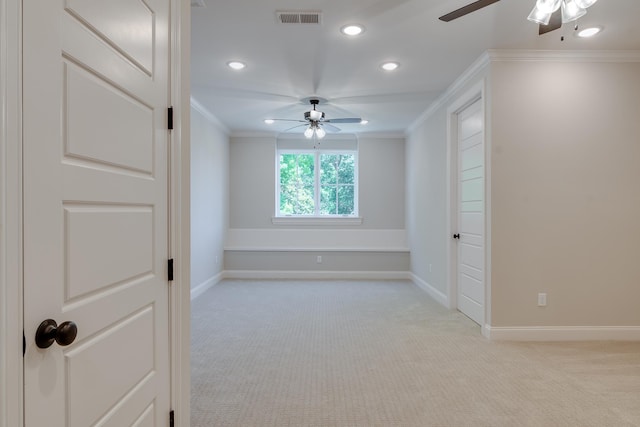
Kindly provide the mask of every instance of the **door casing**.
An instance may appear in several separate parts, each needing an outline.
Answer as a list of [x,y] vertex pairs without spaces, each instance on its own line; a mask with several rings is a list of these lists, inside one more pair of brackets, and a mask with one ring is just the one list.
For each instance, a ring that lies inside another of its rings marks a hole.
[[484,323],[481,327],[482,334],[488,338],[488,332],[486,326],[491,324],[491,184],[490,143],[490,123],[488,119],[486,91],[486,80],[482,79],[453,101],[447,109],[447,224],[446,228],[447,236],[447,292],[448,308],[457,310],[457,245],[452,236],[456,231],[458,216],[458,149],[457,145],[458,113],[474,102],[480,99],[484,120],[484,144],[485,178],[484,186],[485,194],[485,244],[484,269],[485,297],[484,306],[485,310]]
[[[0,427],[23,426],[23,364],[22,351],[23,343],[22,216],[22,178],[21,61],[22,32],[21,0],[0,0],[0,158]],[[170,254],[175,260],[176,273],[170,289],[171,405],[175,412],[177,425],[189,425],[189,399],[190,377],[189,355],[190,305],[190,229],[189,194],[190,158],[189,125],[190,3],[181,1],[171,0],[171,82],[170,96],[175,116],[171,140],[170,215]]]

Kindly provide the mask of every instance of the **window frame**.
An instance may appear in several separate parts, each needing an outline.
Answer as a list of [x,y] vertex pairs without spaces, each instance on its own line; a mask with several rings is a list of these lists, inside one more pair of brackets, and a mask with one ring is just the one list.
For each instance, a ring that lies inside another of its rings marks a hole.
[[[288,224],[290,219],[296,223],[304,221],[312,225],[328,220],[347,220],[344,222],[350,224],[354,223],[359,224],[362,222],[359,216],[359,173],[358,150],[346,149],[284,149],[276,149],[276,174],[275,215],[273,218],[273,223]],[[280,157],[284,154],[312,154],[314,157],[314,214],[310,215],[300,214],[284,214],[280,212],[280,199],[281,191],[280,168]],[[343,154],[353,155],[354,159],[354,180],[353,184],[354,196],[354,213],[349,215],[345,214],[336,214],[330,215],[324,214],[320,214],[321,186],[320,178],[321,168],[320,155],[334,155],[332,154],[345,155]]]

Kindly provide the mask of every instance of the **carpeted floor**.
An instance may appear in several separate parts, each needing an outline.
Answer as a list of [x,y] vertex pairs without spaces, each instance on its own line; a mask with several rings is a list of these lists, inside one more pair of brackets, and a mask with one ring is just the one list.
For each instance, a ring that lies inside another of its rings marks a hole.
[[553,426],[606,427],[640,426],[640,342],[535,343],[497,343],[483,338],[477,325],[458,312],[445,309],[408,281],[223,281],[192,303],[192,427],[235,426],[330,426],[341,427],[390,426],[510,426]]

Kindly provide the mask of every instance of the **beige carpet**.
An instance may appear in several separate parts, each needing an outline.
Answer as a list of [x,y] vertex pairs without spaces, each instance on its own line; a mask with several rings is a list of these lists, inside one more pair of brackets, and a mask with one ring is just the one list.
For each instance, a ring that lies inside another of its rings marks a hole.
[[458,312],[446,310],[411,283],[403,281],[223,281],[192,303],[192,427],[227,426],[445,426],[556,426],[605,427],[640,426],[640,343],[495,343],[482,338],[478,326]]

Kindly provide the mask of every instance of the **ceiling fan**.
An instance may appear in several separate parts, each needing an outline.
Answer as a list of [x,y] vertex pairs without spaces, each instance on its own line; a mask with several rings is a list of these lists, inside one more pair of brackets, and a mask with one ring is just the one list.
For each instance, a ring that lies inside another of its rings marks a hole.
[[319,139],[325,138],[327,130],[331,132],[339,132],[342,130],[331,123],[343,124],[354,123],[362,123],[362,118],[343,118],[325,119],[325,113],[316,109],[316,106],[320,104],[321,100],[320,98],[309,98],[309,102],[313,109],[304,113],[304,119],[266,119],[265,123],[272,123],[278,121],[299,122],[304,124],[297,125],[284,131],[284,133],[296,128],[305,126],[304,136],[311,139],[314,135]]
[[[541,35],[560,28],[563,23],[574,21],[585,14],[587,8],[594,4],[598,0],[538,0],[528,19],[539,24],[539,35]],[[478,0],[442,16],[438,18],[446,23],[495,3],[500,0]]]

